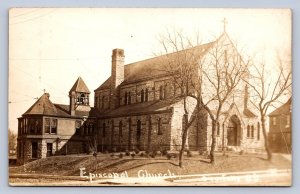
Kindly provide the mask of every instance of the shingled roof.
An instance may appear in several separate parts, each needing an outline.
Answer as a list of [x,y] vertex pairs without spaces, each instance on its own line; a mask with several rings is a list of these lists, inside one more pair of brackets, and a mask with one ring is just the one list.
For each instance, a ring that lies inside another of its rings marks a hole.
[[282,114],[286,115],[290,114],[291,108],[292,99],[290,98],[287,102],[278,108],[276,109],[267,116],[275,116],[282,115]]
[[59,104],[52,103],[49,98],[51,96],[47,93],[44,93],[25,113],[21,116],[30,115],[45,115],[49,116],[66,117],[81,117],[85,116],[92,117],[96,117],[100,115],[97,109],[92,107],[91,110],[86,112],[82,111],[75,111],[75,115],[70,115],[70,107],[69,105]]
[[89,93],[90,93],[89,89],[88,88],[81,77],[78,77],[78,78],[74,84],[69,92],[70,95],[72,91],[76,92]]
[[178,102],[183,99],[181,97],[177,97],[177,98],[168,99],[160,101],[152,101],[140,103],[135,103],[130,105],[122,106],[121,106],[116,109],[110,110],[110,109],[100,112],[101,114],[100,118],[120,117],[124,116],[133,115],[143,114],[148,113],[152,113],[164,111],[171,111],[174,104]]
[[[124,81],[120,84],[123,85],[134,82],[150,79],[152,78],[166,76],[167,74],[164,67],[164,63],[168,62],[170,60],[177,60],[177,58],[180,58],[180,55],[185,55],[187,50],[188,52],[191,51],[196,54],[202,57],[208,50],[208,49],[212,47],[216,41],[196,46],[189,49],[184,50],[167,54],[152,58],[140,61],[125,65],[124,68]],[[110,85],[110,81],[111,77],[109,77],[105,82],[98,87],[95,91],[106,89],[109,89]]]
[[52,102],[50,101],[49,96],[50,96],[49,93],[44,93],[30,108],[22,115],[37,115],[35,114],[44,115],[57,115],[58,111]]

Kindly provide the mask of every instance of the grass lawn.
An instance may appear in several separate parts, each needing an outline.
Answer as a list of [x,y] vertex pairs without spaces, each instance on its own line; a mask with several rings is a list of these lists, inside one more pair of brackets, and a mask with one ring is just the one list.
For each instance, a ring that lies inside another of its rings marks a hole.
[[[210,164],[208,159],[204,156],[195,153],[192,157],[184,156],[184,167],[180,168],[178,165],[178,159],[174,158],[168,160],[165,156],[161,156],[154,158],[149,158],[138,156],[133,157],[129,156],[124,156],[122,159],[116,156],[112,157],[108,154],[99,154],[97,157],[97,173],[107,173],[111,172],[120,173],[126,171],[129,176],[137,176],[137,172],[140,170],[146,170],[151,173],[165,173],[169,170],[176,175],[198,174],[207,173],[235,172],[244,171],[251,171],[271,169],[291,169],[291,163],[289,160],[278,154],[274,154],[271,162],[265,160],[266,156],[261,154],[246,154],[242,155],[234,154],[228,154],[224,156],[221,154],[216,154],[216,162],[214,165]],[[68,155],[66,156],[55,156],[34,161],[22,166],[10,168],[10,173],[24,173],[58,175],[79,176],[79,168],[85,167],[87,172],[95,172],[96,166],[96,161],[94,157],[90,155]]]

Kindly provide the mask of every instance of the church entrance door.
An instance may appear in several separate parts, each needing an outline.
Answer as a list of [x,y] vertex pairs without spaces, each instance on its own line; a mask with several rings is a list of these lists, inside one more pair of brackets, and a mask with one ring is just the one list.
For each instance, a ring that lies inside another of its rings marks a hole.
[[235,115],[234,115],[230,118],[229,123],[227,129],[227,146],[239,146],[239,142],[240,130],[241,126],[239,118]]

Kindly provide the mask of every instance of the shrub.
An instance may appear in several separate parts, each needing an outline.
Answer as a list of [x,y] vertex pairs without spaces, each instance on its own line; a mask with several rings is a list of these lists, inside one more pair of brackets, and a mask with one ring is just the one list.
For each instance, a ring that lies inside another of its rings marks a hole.
[[168,154],[166,155],[168,160],[170,160],[172,157],[172,155],[170,154]]
[[156,155],[161,156],[162,154],[162,152],[161,151],[157,151],[156,154]]
[[163,154],[164,156],[168,154],[168,152],[165,148],[162,152],[162,156]]
[[119,158],[123,158],[124,154],[123,156],[123,153],[120,153],[119,156]]
[[136,154],[134,152],[133,154],[132,152],[131,157],[134,158]]
[[140,156],[143,157],[145,156],[145,153],[141,152],[143,153],[140,153]]
[[238,153],[241,155],[243,155],[245,153],[244,150],[242,150]]
[[139,154],[140,150],[137,148],[134,150],[135,154]]
[[192,154],[190,150],[187,151],[187,156],[190,157],[192,157]]
[[114,157],[114,153],[111,153],[110,157],[111,155],[112,159]]
[[130,153],[127,149],[125,153],[126,156],[130,156]]

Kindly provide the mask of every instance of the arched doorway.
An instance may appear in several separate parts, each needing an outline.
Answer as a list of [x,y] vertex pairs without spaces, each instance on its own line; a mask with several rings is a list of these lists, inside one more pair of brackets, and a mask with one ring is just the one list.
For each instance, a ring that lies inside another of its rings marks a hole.
[[230,117],[229,122],[227,128],[227,146],[238,146],[240,145],[240,141],[241,125],[240,119],[235,115],[234,115]]

